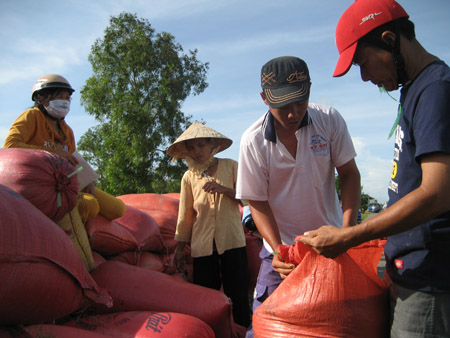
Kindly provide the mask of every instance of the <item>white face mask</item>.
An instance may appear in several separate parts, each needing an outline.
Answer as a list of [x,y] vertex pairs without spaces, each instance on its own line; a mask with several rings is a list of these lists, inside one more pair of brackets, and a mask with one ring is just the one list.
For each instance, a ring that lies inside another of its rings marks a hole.
[[49,115],[57,119],[62,119],[69,113],[70,107],[70,100],[56,99],[58,100],[53,100],[49,102],[49,105],[45,107]]

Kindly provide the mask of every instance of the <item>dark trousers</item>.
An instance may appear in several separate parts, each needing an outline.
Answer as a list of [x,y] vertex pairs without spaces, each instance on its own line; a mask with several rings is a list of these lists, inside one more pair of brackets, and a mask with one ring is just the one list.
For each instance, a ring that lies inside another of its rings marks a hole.
[[242,247],[225,251],[221,256],[215,251],[209,256],[193,258],[193,279],[195,284],[218,290],[223,286],[223,291],[231,300],[233,304],[233,313],[234,321],[241,326],[248,327],[251,319],[248,295],[249,279],[249,274],[246,248]]

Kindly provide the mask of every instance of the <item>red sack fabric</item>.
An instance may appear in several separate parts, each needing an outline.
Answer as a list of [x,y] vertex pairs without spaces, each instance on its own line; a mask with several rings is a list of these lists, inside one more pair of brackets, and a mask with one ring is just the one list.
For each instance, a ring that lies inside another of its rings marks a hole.
[[114,220],[127,229],[135,238],[141,252],[148,251],[166,253],[166,248],[157,223],[152,217],[143,211],[142,211],[130,206],[126,206],[126,213],[121,217]]
[[134,311],[132,312],[125,312],[81,318],[78,320],[65,323],[65,325],[76,327],[93,332],[104,334],[109,337],[135,338],[173,338],[177,337],[196,338],[215,338],[213,330],[205,323],[199,319],[188,315],[170,312]]
[[17,325],[18,326],[10,326],[0,327],[0,337],[3,338],[33,338],[33,336],[29,333],[21,326]]
[[104,335],[99,333],[74,327],[58,325],[54,325],[48,324],[44,325],[38,324],[40,325],[33,325],[25,327],[25,329],[30,335],[30,337],[37,338],[42,338],[46,337],[53,338],[102,338],[109,337],[108,335]]
[[94,264],[95,268],[99,266],[101,264],[107,260],[100,254],[98,252],[92,251],[92,253],[94,260]]
[[115,256],[109,257],[108,256],[108,260],[111,260],[121,262],[127,264],[136,266],[140,266],[140,264],[141,254],[137,251],[127,251],[119,254]]
[[253,325],[255,337],[312,337],[379,338],[388,336],[389,307],[387,287],[377,275],[376,270],[383,251],[384,241],[379,240],[366,243],[351,249],[334,259],[329,259],[319,255],[309,247],[300,242],[290,246],[280,246],[280,252],[284,261],[298,265],[291,273],[254,313],[253,318]]
[[150,252],[143,252],[140,257],[140,259],[139,266],[143,268],[155,271],[163,272],[164,271],[166,266],[169,262],[169,257],[165,255],[161,254],[158,254]]
[[166,193],[162,195],[166,196],[171,197],[179,200],[180,198],[180,193]]
[[166,211],[152,210],[141,209],[153,218],[158,226],[165,246],[167,249],[167,253],[170,254],[174,252],[177,246],[178,242],[174,239],[177,223],[177,215],[174,215]]
[[0,321],[0,325],[32,324],[47,322],[63,317],[93,302],[96,302],[111,306],[111,298],[107,291],[99,288],[84,266],[79,254],[72,242],[62,229],[24,198],[8,188],[0,185]]
[[168,212],[173,215],[178,215],[179,200],[175,198],[164,195],[152,193],[144,193],[140,194],[129,194],[116,197],[121,199],[125,204],[131,206],[140,210],[151,210],[164,211]]
[[76,173],[69,178],[70,175],[74,173],[75,169],[68,161],[57,155],[43,150],[26,149],[18,148],[9,148],[7,149],[0,149],[0,183],[10,188],[23,196],[46,215],[54,221],[59,221],[66,213],[71,211],[76,206],[78,193],[78,179]]
[[109,220],[100,214],[86,222],[86,228],[89,238],[89,240],[92,250],[96,251],[102,255],[107,256],[113,256],[128,251],[139,251],[139,246],[136,239],[130,231],[122,225],[113,220]]
[[235,325],[232,316],[232,303],[222,292],[185,282],[166,274],[117,262],[107,261],[92,272],[92,276],[97,283],[110,291],[114,302],[113,307],[108,309],[102,306],[96,306],[97,314],[128,311],[142,311],[175,312],[193,316],[207,323],[213,330],[218,338],[229,338],[234,336]]

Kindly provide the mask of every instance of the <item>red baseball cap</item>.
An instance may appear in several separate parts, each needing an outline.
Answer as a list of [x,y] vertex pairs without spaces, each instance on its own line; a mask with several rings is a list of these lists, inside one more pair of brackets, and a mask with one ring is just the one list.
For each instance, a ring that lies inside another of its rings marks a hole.
[[340,54],[333,76],[337,77],[345,75],[350,68],[357,45],[358,40],[377,27],[394,20],[405,17],[408,18],[409,16],[403,8],[394,0],[356,0],[342,15],[337,25],[335,37],[337,48]]

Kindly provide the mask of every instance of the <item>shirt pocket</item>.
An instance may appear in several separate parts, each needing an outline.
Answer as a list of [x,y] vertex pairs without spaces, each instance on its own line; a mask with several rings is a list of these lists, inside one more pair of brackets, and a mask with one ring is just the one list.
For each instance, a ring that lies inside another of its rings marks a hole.
[[322,187],[327,181],[330,175],[330,171],[333,171],[334,169],[331,164],[331,159],[329,155],[327,156],[312,156],[311,161],[311,169],[313,180],[313,185],[316,187]]

